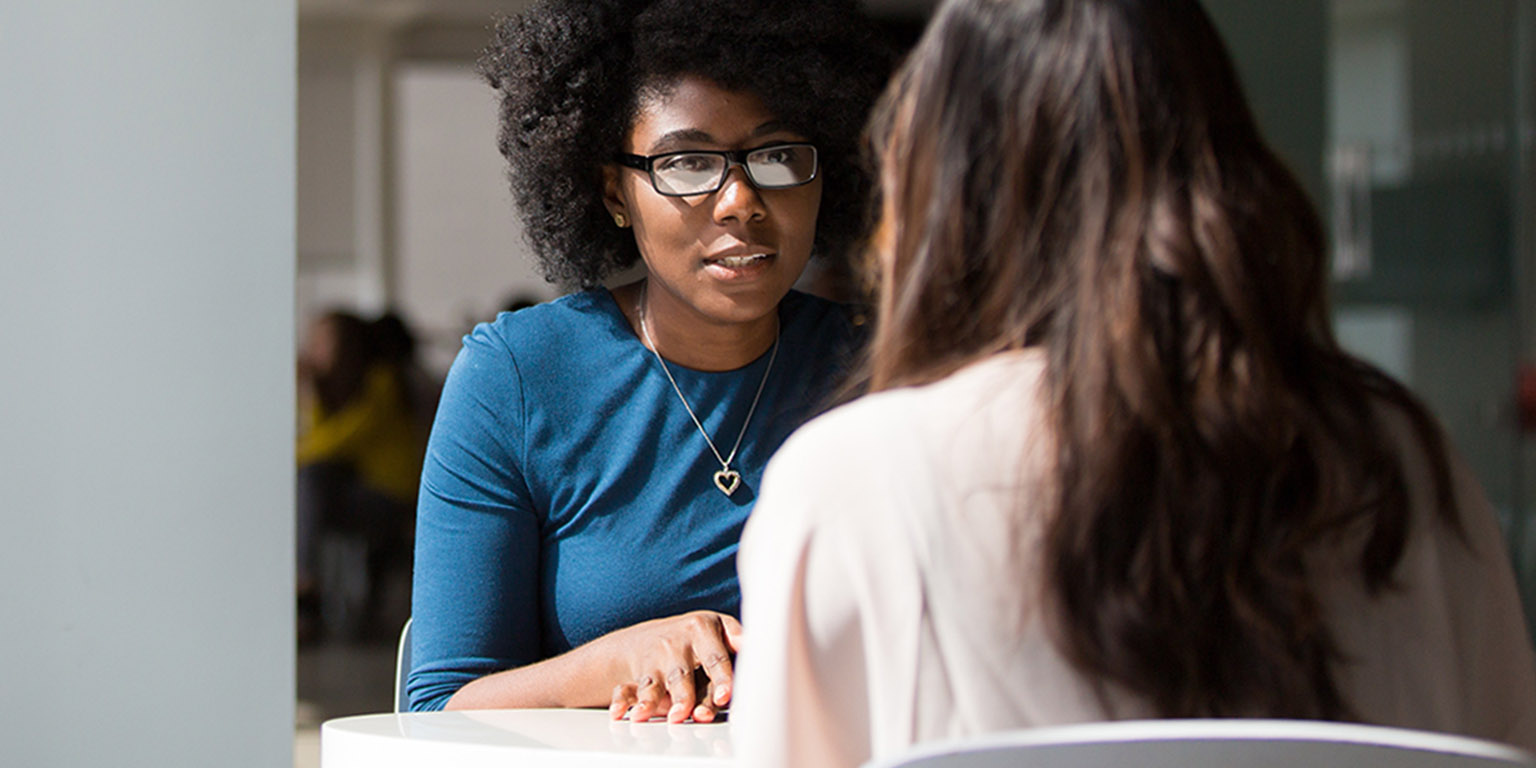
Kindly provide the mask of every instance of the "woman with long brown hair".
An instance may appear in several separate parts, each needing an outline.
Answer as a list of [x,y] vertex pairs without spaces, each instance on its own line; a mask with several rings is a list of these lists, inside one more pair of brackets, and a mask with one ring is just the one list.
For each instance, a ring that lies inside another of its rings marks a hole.
[[953,0],[945,4],[885,97],[870,134],[881,170],[882,216],[871,249],[878,277],[879,322],[867,363],[870,394],[803,427],[773,459],[739,557],[748,648],[742,655],[734,719],[745,762],[766,765],[854,765],[921,740],[1035,725],[1128,717],[1251,716],[1356,720],[1469,734],[1536,748],[1536,674],[1514,583],[1489,504],[1449,451],[1434,420],[1404,387],[1340,349],[1329,325],[1322,227],[1300,186],[1261,139],[1215,29],[1195,0]]

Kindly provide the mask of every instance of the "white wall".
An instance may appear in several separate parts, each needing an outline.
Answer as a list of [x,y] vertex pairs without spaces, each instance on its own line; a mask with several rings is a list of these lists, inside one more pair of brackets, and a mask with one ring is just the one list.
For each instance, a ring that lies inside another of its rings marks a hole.
[[446,371],[472,323],[490,319],[514,294],[551,299],[558,291],[539,276],[510,200],[505,163],[496,149],[496,94],[473,70],[472,57],[490,36],[483,28],[453,38],[452,58],[413,58],[402,53],[409,30],[367,20],[308,19],[299,25],[297,315],[301,327],[325,310],[340,306],[369,315],[389,307],[398,310],[418,334],[424,364],[437,375]]
[[315,316],[336,306],[373,314],[389,304],[388,231],[388,191],[386,187],[386,83],[391,45],[389,28],[381,24],[365,22],[311,22],[300,27],[298,47],[297,126],[297,259],[296,294],[297,316],[303,326]]
[[0,763],[10,766],[276,766],[290,763],[293,714],[292,537],[292,315],[294,214],[294,4],[242,0],[53,0],[0,3],[0,659]]
[[459,349],[461,337],[477,322],[491,319],[513,294],[551,299],[557,290],[541,278],[512,203],[506,163],[497,150],[497,94],[467,63],[401,62],[394,75],[394,148],[395,228],[398,287],[397,304],[422,333],[429,369],[443,372]]

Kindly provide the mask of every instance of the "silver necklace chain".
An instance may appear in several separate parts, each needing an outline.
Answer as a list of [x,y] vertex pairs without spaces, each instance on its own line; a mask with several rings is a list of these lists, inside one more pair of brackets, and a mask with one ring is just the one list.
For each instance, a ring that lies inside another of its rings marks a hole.
[[740,484],[740,474],[730,468],[748,428],[775,362],[779,341],[779,329],[776,317],[775,339],[768,362],[744,422],[729,455],[723,458],[706,430],[686,399],[649,333],[646,317],[646,302],[648,287],[648,282],[642,284],[641,291],[637,305],[637,314],[642,335],[646,344],[658,362],[677,396],[713,454],[722,467],[714,476],[715,485],[729,497]]

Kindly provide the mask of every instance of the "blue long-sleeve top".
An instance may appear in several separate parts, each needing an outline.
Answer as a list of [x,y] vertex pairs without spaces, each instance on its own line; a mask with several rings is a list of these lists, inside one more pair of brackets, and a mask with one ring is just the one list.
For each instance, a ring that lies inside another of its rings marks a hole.
[[[619,628],[700,608],[739,615],[735,554],[765,464],[790,433],[825,403],[846,365],[853,333],[841,306],[793,291],[780,303],[780,348],[732,467],[742,474],[741,486],[729,497],[714,486],[718,463],[650,351],[638,340],[610,293],[601,287],[509,314],[470,332],[447,378],[428,446],[419,497],[413,594],[412,667],[406,680],[412,710],[437,710],[464,684],[487,674],[549,658]],[[768,352],[741,369],[708,373],[669,363],[672,375],[723,456],[735,441],[770,360]]]

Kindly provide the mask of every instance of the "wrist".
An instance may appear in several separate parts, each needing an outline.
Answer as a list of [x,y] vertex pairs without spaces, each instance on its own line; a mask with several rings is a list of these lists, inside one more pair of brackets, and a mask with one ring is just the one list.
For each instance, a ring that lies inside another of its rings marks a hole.
[[559,708],[604,706],[609,703],[614,686],[625,680],[629,674],[628,665],[624,663],[623,654],[615,652],[613,644],[605,638],[599,638],[574,649],[559,657],[562,662],[561,676],[567,681],[567,685],[558,686],[555,692]]

